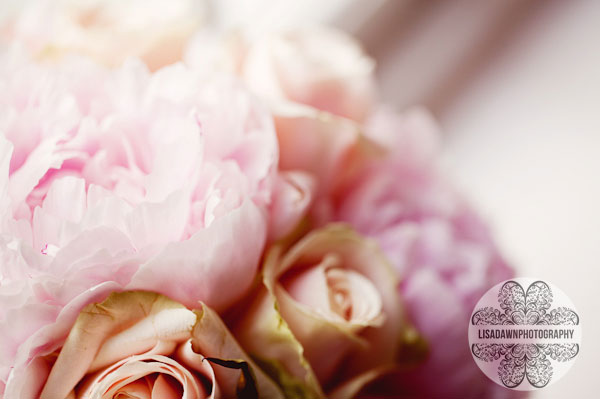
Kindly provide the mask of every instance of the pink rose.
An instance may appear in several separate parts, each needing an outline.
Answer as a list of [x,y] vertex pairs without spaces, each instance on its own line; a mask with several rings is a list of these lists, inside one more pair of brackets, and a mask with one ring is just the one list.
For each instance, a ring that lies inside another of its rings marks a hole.
[[[228,79],[217,79],[208,84],[200,75],[178,64],[152,75],[139,63],[130,63],[113,72],[77,59],[54,67],[31,64],[13,52],[4,54],[0,63],[0,132],[0,226],[0,279],[0,393],[9,381],[9,373],[15,377],[36,362],[37,358],[49,355],[66,335],[80,308],[110,292],[125,289],[151,290],[171,297],[192,308],[200,300],[220,312],[242,297],[252,284],[270,226],[269,217],[274,187],[278,187],[277,176],[278,148],[270,116],[249,95]],[[286,209],[287,195],[277,199],[279,206]]]
[[412,395],[423,396],[474,397],[488,396],[502,391],[478,370],[470,354],[467,339],[467,329],[470,315],[479,297],[495,284],[512,276],[513,272],[500,255],[487,228],[461,197],[454,191],[436,168],[437,144],[435,126],[423,111],[415,110],[400,116],[383,109],[367,124],[367,134],[382,143],[386,143],[392,151],[388,158],[372,163],[344,190],[341,201],[336,205],[337,213],[335,219],[348,222],[361,233],[376,240],[396,269],[401,280],[400,291],[410,318],[429,345],[429,355],[425,362],[412,371],[400,374],[395,377],[400,389]]
[[42,399],[134,397],[140,399],[177,399],[230,398],[242,393],[250,397],[284,398],[277,387],[259,370],[238,345],[216,313],[205,305],[194,312],[165,297],[150,292],[124,292],[109,296],[103,303],[87,305],[79,315],[62,347],[50,355],[34,360],[38,365],[27,378],[27,384],[11,384],[6,394],[10,397],[34,397]]
[[26,46],[36,57],[48,60],[59,59],[70,53],[86,55],[103,64],[111,66],[120,66],[127,57],[135,56],[140,57],[152,71],[181,60],[187,41],[200,26],[206,14],[204,3],[191,0],[178,0],[170,1],[167,7],[161,0],[96,0],[88,1],[66,0],[43,0],[27,3],[15,19],[7,21],[4,30],[6,39],[18,42]]
[[367,382],[373,379],[389,367],[393,367],[400,343],[401,311],[394,273],[374,243],[364,239],[344,225],[330,225],[322,229],[313,231],[288,248],[283,244],[275,245],[266,255],[263,273],[264,286],[260,288],[234,328],[234,333],[245,349],[277,379],[289,396],[298,389],[310,397],[350,398]]

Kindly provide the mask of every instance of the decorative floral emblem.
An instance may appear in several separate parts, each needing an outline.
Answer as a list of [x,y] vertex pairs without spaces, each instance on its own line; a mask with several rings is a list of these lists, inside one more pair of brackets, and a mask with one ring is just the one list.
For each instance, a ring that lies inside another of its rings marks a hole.
[[[564,363],[574,359],[579,352],[579,345],[576,341],[580,339],[579,316],[572,308],[561,306],[551,309],[553,302],[553,291],[547,283],[538,280],[531,283],[526,291],[519,282],[511,280],[502,284],[497,297],[500,309],[489,306],[476,309],[471,318],[470,335],[471,351],[475,358],[488,363],[499,363],[497,370],[498,379],[505,387],[519,389],[525,378],[533,388],[542,388],[548,385],[554,374],[553,361]],[[496,340],[489,343],[473,339],[473,330],[477,331],[478,338],[490,338]],[[574,331],[578,332],[574,340]]]

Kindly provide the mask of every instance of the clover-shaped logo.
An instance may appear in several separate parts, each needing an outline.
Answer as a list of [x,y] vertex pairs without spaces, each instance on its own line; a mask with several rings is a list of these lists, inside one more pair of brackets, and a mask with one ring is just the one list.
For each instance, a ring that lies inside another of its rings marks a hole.
[[[527,279],[516,279],[501,283],[499,291],[495,286],[491,291],[493,296],[498,291],[497,298],[500,309],[491,306],[477,307],[471,318],[469,333],[472,354],[476,358],[491,365],[499,363],[496,378],[489,375],[489,365],[487,370],[478,362],[479,367],[489,376],[506,387],[516,389],[531,389],[546,387],[553,378],[555,361],[563,364],[575,358],[579,352],[580,331],[579,326],[579,316],[571,307],[559,306],[550,310],[554,300],[553,292],[548,284],[539,280],[531,282],[526,291],[518,281]],[[571,303],[561,291],[559,305]],[[489,291],[478,304],[490,304]],[[526,378],[531,387],[520,386]]]

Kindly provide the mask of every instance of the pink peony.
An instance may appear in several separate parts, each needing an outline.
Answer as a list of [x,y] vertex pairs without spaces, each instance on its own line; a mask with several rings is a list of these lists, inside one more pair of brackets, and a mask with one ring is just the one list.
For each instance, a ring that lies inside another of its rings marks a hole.
[[[245,92],[227,78],[214,78],[209,84],[201,75],[177,64],[150,76],[145,66],[134,61],[113,72],[81,60],[72,60],[54,68],[28,63],[20,54],[6,52],[0,63],[0,132],[0,213],[2,229],[0,236],[0,300],[0,391],[22,392],[24,374],[44,372],[36,359],[54,352],[65,338],[79,310],[88,302],[100,300],[113,290],[140,289],[162,293],[192,308],[201,300],[220,311],[238,300],[251,286],[267,236],[272,202],[277,202],[278,209],[297,209],[285,201],[295,195],[272,195],[289,192],[277,176],[278,148],[270,116]],[[276,228],[283,232],[290,228],[285,222]]]

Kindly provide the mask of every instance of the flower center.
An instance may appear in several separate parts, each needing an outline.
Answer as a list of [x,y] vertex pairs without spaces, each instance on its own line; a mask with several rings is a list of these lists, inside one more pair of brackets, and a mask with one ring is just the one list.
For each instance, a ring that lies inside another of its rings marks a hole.
[[329,288],[329,297],[330,307],[332,311],[347,321],[350,321],[352,317],[352,299],[350,283],[348,280],[346,272],[342,269],[336,268],[332,268],[327,270],[325,274],[328,288]]

